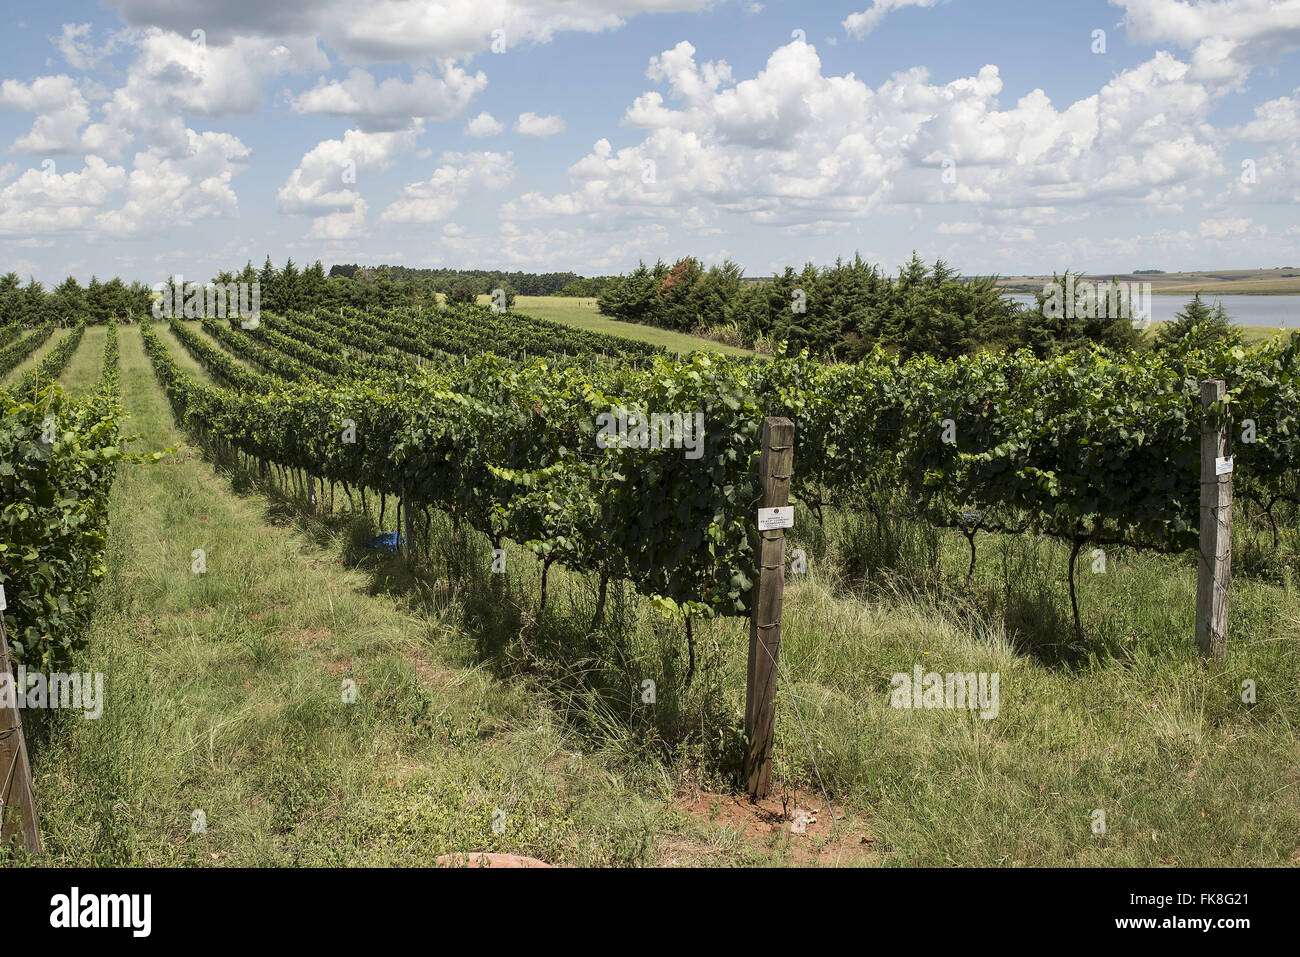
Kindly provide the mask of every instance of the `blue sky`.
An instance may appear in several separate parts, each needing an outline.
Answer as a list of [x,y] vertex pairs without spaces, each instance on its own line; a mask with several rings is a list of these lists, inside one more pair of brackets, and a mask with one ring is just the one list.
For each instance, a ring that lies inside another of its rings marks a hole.
[[[750,275],[860,253],[891,268],[915,250],[968,271],[1018,275],[1068,267],[1107,271],[1300,265],[1300,0],[1125,0],[1045,3],[1016,0],[850,0],[814,4],[741,0],[383,0],[363,7],[336,0],[280,5],[250,0],[108,0],[40,5],[17,14],[0,42],[0,266],[53,283],[65,276],[204,277],[251,259],[515,268],[603,274],[682,255],[737,259]],[[1105,52],[1094,52],[1094,30],[1105,30]]]

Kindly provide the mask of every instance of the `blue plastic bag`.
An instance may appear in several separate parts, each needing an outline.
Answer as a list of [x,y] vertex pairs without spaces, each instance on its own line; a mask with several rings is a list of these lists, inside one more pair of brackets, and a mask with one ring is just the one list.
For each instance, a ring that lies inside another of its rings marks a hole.
[[398,554],[399,550],[405,543],[403,538],[396,533],[384,533],[372,539],[367,543],[367,547],[374,549],[382,549],[393,555]]

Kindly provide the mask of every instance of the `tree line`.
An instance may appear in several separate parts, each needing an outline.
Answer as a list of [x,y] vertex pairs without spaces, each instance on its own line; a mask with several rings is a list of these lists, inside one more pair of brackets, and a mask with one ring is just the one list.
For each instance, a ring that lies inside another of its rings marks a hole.
[[435,294],[449,296],[456,290],[463,296],[467,290],[474,296],[491,294],[497,289],[503,289],[510,293],[528,296],[578,296],[595,297],[613,277],[583,277],[571,272],[530,273],[521,271],[439,268],[418,268],[398,266],[364,267],[353,264],[338,264],[331,267],[329,277],[341,277],[363,282],[378,281],[381,275],[402,286],[404,290],[419,290],[427,300],[432,300]]
[[[942,259],[929,266],[915,254],[894,276],[858,256],[822,269],[810,263],[798,271],[792,266],[764,281],[745,280],[740,266],[730,261],[704,269],[696,258],[686,257],[670,267],[661,261],[613,279],[597,297],[599,311],[614,318],[698,334],[770,352],[780,342],[792,354],[807,349],[814,355],[842,361],[858,360],[878,345],[904,356],[920,354],[951,357],[995,349],[1028,347],[1041,357],[1091,342],[1119,349],[1138,347],[1144,338],[1129,317],[1095,315],[1096,310],[1053,310],[1041,294],[1036,308],[1025,308],[1006,296],[994,277],[963,277]],[[1071,277],[1068,272],[1054,278],[1064,287]]]
[[84,318],[88,324],[103,324],[112,319],[125,322],[135,321],[151,307],[152,295],[149,287],[137,281],[129,284],[116,277],[104,283],[92,276],[88,286],[83,287],[74,277],[68,277],[51,291],[33,277],[24,287],[18,274],[11,272],[0,276],[0,327],[16,324],[38,326],[48,322],[69,327]]

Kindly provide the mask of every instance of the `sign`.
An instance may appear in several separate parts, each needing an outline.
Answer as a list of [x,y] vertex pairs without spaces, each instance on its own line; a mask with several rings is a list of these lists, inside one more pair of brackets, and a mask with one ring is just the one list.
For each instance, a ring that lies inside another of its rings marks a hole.
[[794,523],[794,506],[786,506],[785,507],[765,508],[760,509],[758,515],[758,527],[760,531],[764,531],[791,528]]
[[1216,475],[1232,474],[1234,462],[1232,457],[1220,457],[1216,459]]
[[0,612],[1,612],[7,609],[7,601],[6,601],[4,585],[0,583]]

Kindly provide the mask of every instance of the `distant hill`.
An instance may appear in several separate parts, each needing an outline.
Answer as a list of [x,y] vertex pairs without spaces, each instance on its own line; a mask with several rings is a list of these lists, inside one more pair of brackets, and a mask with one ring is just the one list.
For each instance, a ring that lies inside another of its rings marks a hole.
[[[1123,274],[1116,273],[1088,274],[1085,279],[1103,281],[1112,279],[1123,282],[1150,282],[1153,294],[1190,295],[1199,292],[1204,294],[1265,295],[1300,295],[1300,267],[1281,267],[1272,269],[1244,270],[1210,270],[1190,272],[1161,272],[1153,270],[1144,270]],[[1052,276],[1012,276],[999,279],[999,284],[1010,291],[1029,293],[1041,291],[1043,284],[1051,281]]]

